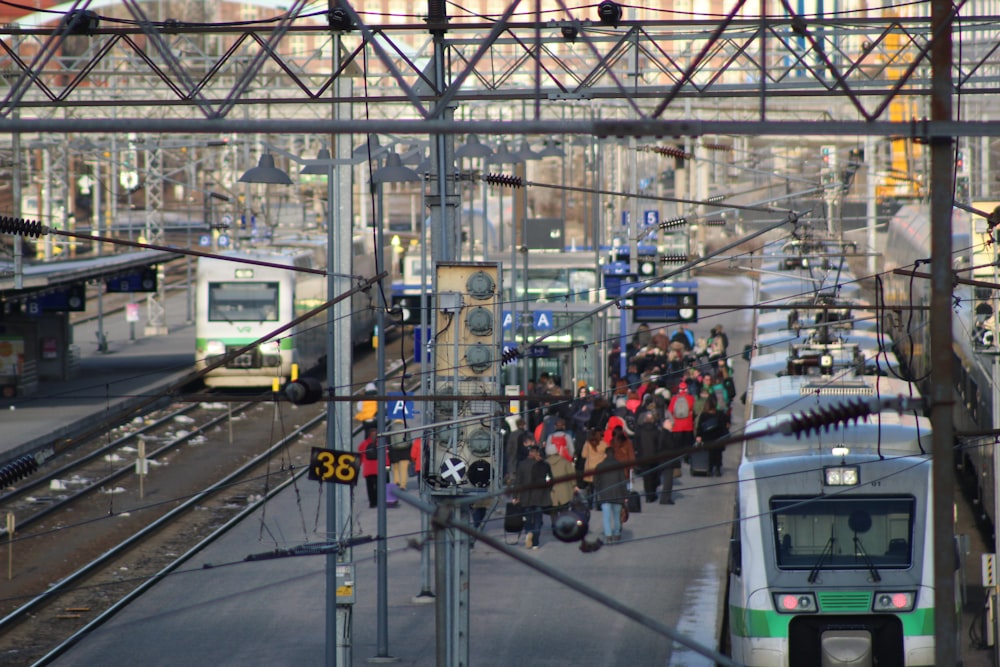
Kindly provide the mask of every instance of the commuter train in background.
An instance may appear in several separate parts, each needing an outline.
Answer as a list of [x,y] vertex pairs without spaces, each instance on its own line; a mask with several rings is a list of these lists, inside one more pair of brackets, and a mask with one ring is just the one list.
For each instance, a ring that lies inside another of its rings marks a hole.
[[[791,420],[790,412],[822,411],[839,402],[897,396],[920,397],[919,389],[902,379],[881,377],[881,369],[858,363],[835,363],[835,350],[827,340],[815,349],[820,358],[815,364],[789,364],[779,377],[758,376],[746,393],[748,417],[738,477],[736,519],[730,548],[727,617],[729,650],[735,662],[754,667],[811,667],[818,665],[917,667],[935,663],[931,450],[931,426],[928,419],[915,412],[882,411],[858,422],[796,436],[766,434],[765,429]],[[842,266],[788,262],[783,258],[777,270],[795,272],[824,285],[827,270],[837,270],[836,284],[854,279]],[[796,324],[825,326],[825,321],[806,322],[803,309]],[[762,274],[762,282],[782,279]]]
[[[319,269],[325,268],[326,240],[296,236],[276,239],[268,246],[222,252],[215,258],[199,258],[197,273],[196,308],[196,370],[202,370],[220,358],[260,339],[326,301],[327,282],[325,275],[229,261],[235,257],[292,267]],[[292,364],[298,364],[303,372],[319,365],[325,356],[327,316],[325,312],[205,373],[204,382],[208,387],[270,387],[276,377],[283,383],[290,376]],[[351,298],[351,331],[353,346],[371,344],[376,333],[376,315],[372,291],[358,291]],[[363,237],[354,237],[352,276],[375,276],[375,259]]]

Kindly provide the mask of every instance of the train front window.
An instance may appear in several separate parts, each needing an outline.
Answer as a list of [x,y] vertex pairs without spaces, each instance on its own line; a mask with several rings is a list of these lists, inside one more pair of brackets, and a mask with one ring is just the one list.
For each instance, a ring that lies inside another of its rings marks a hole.
[[269,322],[278,320],[279,282],[220,282],[208,284],[208,321],[236,322],[240,321]]
[[771,506],[777,566],[782,569],[832,570],[910,567],[912,560],[912,546],[915,500],[911,497],[868,497],[792,497],[772,499]]

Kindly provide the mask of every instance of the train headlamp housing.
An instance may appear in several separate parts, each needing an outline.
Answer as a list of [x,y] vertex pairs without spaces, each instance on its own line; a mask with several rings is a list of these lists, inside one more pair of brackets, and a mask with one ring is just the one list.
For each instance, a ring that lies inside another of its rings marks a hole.
[[818,607],[815,595],[809,592],[780,592],[782,593],[772,593],[774,606],[778,613],[789,614],[797,614],[814,613],[818,612]]
[[838,466],[828,466],[824,467],[824,484],[827,486],[856,486],[860,484],[858,466],[842,465]]
[[912,611],[916,602],[916,592],[912,591],[877,591],[873,597],[872,612],[890,612],[895,613]]
[[278,341],[269,341],[259,344],[259,352],[263,355],[278,355],[280,351],[280,347]]
[[206,342],[206,354],[211,356],[224,355],[226,350],[225,345],[222,341],[210,340]]

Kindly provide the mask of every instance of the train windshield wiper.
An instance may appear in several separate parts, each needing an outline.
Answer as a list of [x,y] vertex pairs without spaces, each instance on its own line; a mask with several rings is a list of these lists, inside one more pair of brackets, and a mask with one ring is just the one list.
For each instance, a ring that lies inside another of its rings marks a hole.
[[874,582],[879,582],[881,579],[880,575],[864,548],[860,538],[855,535],[853,539],[856,553],[859,553],[870,571]]
[[835,539],[832,535],[828,540],[816,563],[808,576],[808,583],[814,583],[822,566],[826,560],[828,556],[832,556]]

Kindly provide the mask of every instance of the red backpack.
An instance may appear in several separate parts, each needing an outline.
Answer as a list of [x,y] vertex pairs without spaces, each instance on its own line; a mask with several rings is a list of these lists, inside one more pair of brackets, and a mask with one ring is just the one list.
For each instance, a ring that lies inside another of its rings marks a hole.
[[556,447],[558,454],[568,461],[572,462],[573,458],[568,449],[568,442],[564,432],[558,431],[551,434],[551,442]]

